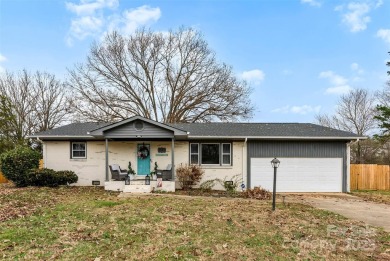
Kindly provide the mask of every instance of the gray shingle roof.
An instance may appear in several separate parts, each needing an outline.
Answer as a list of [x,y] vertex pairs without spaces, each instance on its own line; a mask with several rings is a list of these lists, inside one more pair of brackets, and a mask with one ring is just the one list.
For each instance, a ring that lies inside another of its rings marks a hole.
[[186,123],[180,124],[170,124],[171,126],[185,130],[190,132],[190,136],[221,136],[225,137],[232,136],[255,137],[358,137],[357,135],[349,132],[338,130],[309,123]]
[[[190,133],[189,137],[228,137],[280,137],[313,138],[317,137],[322,138],[333,137],[344,138],[358,138],[359,136],[349,132],[337,130],[309,123],[180,123],[176,124],[166,124]],[[73,137],[84,136],[89,136],[88,132],[107,126],[109,123],[90,123],[74,123],[51,130],[41,132],[31,136],[32,137],[44,137],[69,136]]]
[[41,132],[32,135],[32,137],[41,136],[84,136],[88,135],[88,132],[109,125],[109,123],[86,122],[88,123],[74,123],[60,127],[54,129]]

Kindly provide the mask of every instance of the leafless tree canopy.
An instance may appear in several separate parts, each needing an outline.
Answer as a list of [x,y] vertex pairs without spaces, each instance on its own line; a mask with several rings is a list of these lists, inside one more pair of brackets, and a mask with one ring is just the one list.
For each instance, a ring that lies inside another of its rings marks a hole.
[[380,104],[387,107],[390,107],[390,81],[387,81],[385,86],[384,86],[383,90],[376,92],[375,95],[379,103]]
[[124,119],[134,115],[140,115],[155,120],[165,122],[185,122],[234,121],[249,118],[253,111],[249,96],[251,91],[245,82],[237,80],[229,66],[217,62],[214,54],[198,32],[191,29],[181,29],[175,32],[158,33],[145,30],[141,30],[127,37],[122,36],[115,32],[108,35],[102,43],[93,45],[85,63],[76,66],[70,73],[69,85],[73,88],[75,94],[74,108],[81,120],[106,121],[111,121]]
[[355,89],[346,94],[341,97],[334,115],[327,115],[325,114],[316,116],[316,121],[321,125],[329,127],[347,131],[355,133],[359,135],[365,135],[377,125],[374,118],[375,112],[375,100],[373,96],[367,90],[361,89]]
[[8,72],[0,76],[0,92],[12,106],[9,110],[12,114],[8,123],[8,129],[12,130],[14,139],[23,140],[26,136],[36,132],[47,130],[59,126],[66,118],[68,111],[69,113],[65,86],[51,74],[38,72],[32,75],[25,70],[17,74],[13,74]]

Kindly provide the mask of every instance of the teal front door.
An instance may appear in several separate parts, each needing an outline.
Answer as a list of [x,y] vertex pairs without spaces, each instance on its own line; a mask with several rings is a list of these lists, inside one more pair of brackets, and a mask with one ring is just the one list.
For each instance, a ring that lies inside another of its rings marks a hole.
[[137,175],[146,175],[150,174],[150,145],[148,144],[138,144],[137,147]]

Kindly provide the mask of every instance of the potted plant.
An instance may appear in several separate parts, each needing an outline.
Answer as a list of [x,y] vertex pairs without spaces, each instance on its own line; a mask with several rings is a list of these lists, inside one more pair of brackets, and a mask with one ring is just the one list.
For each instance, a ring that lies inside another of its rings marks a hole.
[[131,179],[135,179],[135,177],[136,173],[132,167],[130,160],[128,166],[128,172],[127,170],[128,175]]
[[150,172],[150,174],[153,180],[157,180],[157,177],[158,165],[156,161],[155,164],[153,171]]

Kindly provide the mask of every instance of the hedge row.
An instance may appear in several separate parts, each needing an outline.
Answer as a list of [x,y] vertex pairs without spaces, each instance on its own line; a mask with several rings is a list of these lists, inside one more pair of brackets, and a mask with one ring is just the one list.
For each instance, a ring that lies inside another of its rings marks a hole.
[[30,170],[26,176],[26,183],[30,186],[41,186],[56,187],[60,185],[66,185],[77,182],[78,178],[78,176],[72,171],[55,171],[51,169],[47,169],[45,168],[43,169],[36,169]]

